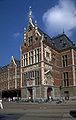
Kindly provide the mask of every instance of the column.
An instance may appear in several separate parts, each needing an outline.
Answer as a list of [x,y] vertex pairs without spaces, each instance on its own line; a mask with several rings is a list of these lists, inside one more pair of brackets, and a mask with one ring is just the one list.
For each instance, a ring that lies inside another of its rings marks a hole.
[[35,100],[36,96],[36,88],[34,86],[32,89],[33,94],[32,98],[33,96],[33,100]]
[[43,49],[43,42],[44,36],[42,36],[41,45],[41,74],[42,84],[44,84],[44,62]]
[[74,50],[72,48],[72,66],[73,78],[73,85],[75,86],[76,85],[75,78],[75,70],[74,57]]

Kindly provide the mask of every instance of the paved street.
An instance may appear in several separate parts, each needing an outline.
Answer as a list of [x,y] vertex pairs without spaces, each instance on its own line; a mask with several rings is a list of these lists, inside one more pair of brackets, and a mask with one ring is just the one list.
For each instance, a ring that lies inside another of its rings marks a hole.
[[27,103],[17,103],[11,102],[2,103],[4,104],[4,108],[2,111],[0,108],[0,120],[76,120],[76,102],[67,103],[65,104],[66,103],[62,104],[64,103],[59,104],[53,103],[45,103],[41,104],[41,103],[39,104],[35,103],[37,104]]

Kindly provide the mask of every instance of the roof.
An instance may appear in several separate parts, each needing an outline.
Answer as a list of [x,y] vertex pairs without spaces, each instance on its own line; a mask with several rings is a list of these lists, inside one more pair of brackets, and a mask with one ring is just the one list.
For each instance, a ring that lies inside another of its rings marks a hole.
[[[56,50],[61,51],[72,48],[76,49],[76,48],[75,44],[71,41],[67,35],[63,33],[63,34],[53,37],[51,37],[45,33],[37,26],[37,29],[41,36],[43,35],[44,37],[44,42],[51,47]],[[31,26],[34,27],[35,27],[35,24],[32,22],[32,24],[31,23],[30,22],[28,28]],[[24,42],[23,40],[22,44],[23,46]],[[33,26],[32,25],[33,24],[34,25]]]
[[48,44],[50,44],[48,45],[59,51],[62,51],[67,49],[72,48],[76,49],[76,47],[74,43],[73,44],[73,40],[72,42],[67,35],[63,33],[63,34],[53,37],[50,37],[45,33],[38,27],[38,30],[42,36],[43,33],[44,37],[44,41]]
[[52,38],[52,41],[56,49],[58,49],[60,51],[70,48],[75,48],[75,44],[64,34],[60,35],[57,36]]
[[4,71],[7,71],[9,65],[9,64],[2,67],[0,67],[0,73]]

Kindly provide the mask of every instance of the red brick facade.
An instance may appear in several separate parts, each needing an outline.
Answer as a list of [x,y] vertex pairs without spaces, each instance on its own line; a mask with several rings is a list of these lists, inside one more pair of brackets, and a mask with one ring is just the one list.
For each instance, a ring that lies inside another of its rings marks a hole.
[[[63,34],[53,38],[50,37],[38,28],[37,23],[35,25],[32,21],[31,15],[29,21],[26,31],[24,31],[24,39],[21,48],[21,80],[22,86],[21,84],[22,90],[22,97],[26,97],[28,99],[30,95],[33,99],[41,98],[39,97],[45,98],[49,97],[48,94],[52,96],[52,97],[59,96],[61,91],[63,96],[67,93],[71,96],[76,95],[76,93],[74,92],[72,92],[76,85],[76,67],[75,69],[76,61],[76,50],[75,46],[71,40],[63,33]],[[37,76],[35,72],[38,72],[38,76]],[[47,89],[50,89],[50,94],[48,92],[49,90]],[[30,78],[33,77],[33,79]],[[38,61],[35,60],[37,59]],[[37,52],[38,49],[38,53]],[[36,55],[38,54],[38,56]],[[31,59],[31,63],[30,61]],[[39,78],[36,78],[37,77]]]

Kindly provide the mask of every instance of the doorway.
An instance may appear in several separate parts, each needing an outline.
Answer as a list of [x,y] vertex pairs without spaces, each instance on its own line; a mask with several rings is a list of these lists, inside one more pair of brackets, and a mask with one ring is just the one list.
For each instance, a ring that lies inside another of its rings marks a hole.
[[29,100],[32,100],[33,96],[33,92],[32,87],[29,87],[28,90],[29,94],[28,92],[28,96]]
[[49,87],[47,89],[47,99],[49,100],[51,96],[52,99],[51,93],[52,89],[53,88]]

